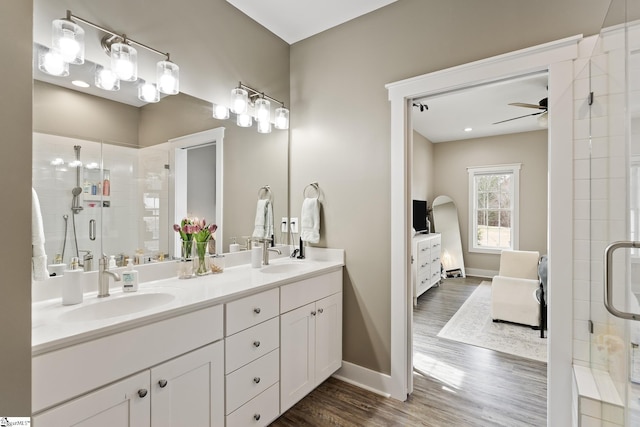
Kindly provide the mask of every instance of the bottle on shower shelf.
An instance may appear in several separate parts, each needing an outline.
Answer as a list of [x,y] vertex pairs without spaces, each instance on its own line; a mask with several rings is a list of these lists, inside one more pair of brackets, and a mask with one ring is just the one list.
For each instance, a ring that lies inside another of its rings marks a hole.
[[104,176],[104,180],[102,186],[102,194],[105,196],[109,196],[110,194],[110,184],[109,173],[105,171]]

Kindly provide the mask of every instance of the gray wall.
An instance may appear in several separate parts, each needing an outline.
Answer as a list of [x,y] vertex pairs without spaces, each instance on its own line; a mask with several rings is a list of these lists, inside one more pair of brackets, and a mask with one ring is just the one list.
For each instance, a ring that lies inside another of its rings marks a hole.
[[300,209],[303,185],[317,180],[325,195],[320,246],[345,248],[347,261],[344,286],[344,360],[386,374],[390,373],[390,206],[390,109],[385,84],[418,75],[578,34],[593,34],[599,30],[609,2],[598,0],[544,0],[536,2],[501,0],[401,0],[381,9],[293,45],[291,52],[291,211]]
[[497,165],[502,164],[521,163],[520,178],[520,224],[519,249],[524,250],[536,250],[542,254],[546,253],[547,241],[547,184],[548,170],[547,161],[548,155],[547,130],[538,131],[434,144],[434,153],[435,191],[436,195],[448,195],[455,201],[458,212],[465,267],[468,273],[470,269],[497,271],[499,267],[499,255],[475,253],[469,253],[469,196],[467,167]]
[[411,190],[413,199],[428,200],[428,206],[431,208],[433,200],[436,195],[434,193],[434,182],[436,177],[433,166],[434,160],[434,144],[418,132],[413,131],[412,178],[412,186]]
[[3,0],[0,4],[0,26],[2,33],[0,40],[0,53],[8,60],[3,61],[4,74],[7,78],[0,101],[0,126],[2,130],[0,145],[0,174],[5,183],[1,193],[4,204],[1,217],[4,224],[3,236],[8,243],[0,247],[0,265],[3,275],[0,285],[0,300],[2,304],[0,311],[0,416],[30,416],[31,410],[31,291],[30,282],[31,260],[31,243],[30,236],[32,128],[31,114],[32,104],[32,53],[32,3],[22,0]]

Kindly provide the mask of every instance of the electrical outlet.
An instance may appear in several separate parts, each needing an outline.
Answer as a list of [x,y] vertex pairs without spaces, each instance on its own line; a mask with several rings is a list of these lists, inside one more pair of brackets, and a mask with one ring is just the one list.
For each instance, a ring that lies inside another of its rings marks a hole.
[[284,233],[288,232],[288,218],[286,217],[282,217],[281,226],[281,232],[285,232]]
[[290,224],[291,232],[294,233],[298,233],[298,218],[290,218]]

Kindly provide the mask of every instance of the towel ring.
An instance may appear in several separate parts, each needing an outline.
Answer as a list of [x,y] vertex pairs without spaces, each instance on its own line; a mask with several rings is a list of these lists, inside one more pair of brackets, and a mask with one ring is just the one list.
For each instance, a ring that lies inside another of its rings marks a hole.
[[258,198],[261,199],[267,199],[272,202],[272,195],[269,184],[265,186],[261,187],[258,192]]
[[308,197],[306,193],[307,193],[307,190],[311,187],[314,191],[315,189],[315,197],[318,198],[319,198],[320,195],[319,186],[317,182],[314,182],[309,184],[304,188],[303,192],[303,196],[304,198]]

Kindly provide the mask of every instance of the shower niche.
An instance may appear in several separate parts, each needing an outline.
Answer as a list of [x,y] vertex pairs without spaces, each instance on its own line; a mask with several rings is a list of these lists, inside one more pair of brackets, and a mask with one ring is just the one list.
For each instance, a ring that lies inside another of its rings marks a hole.
[[82,184],[83,192],[83,200],[87,208],[102,207],[110,207],[111,201],[111,182],[110,177],[111,175],[109,169],[102,169],[91,167],[83,167],[83,175],[84,179]]

